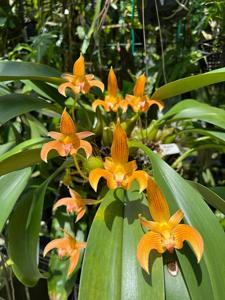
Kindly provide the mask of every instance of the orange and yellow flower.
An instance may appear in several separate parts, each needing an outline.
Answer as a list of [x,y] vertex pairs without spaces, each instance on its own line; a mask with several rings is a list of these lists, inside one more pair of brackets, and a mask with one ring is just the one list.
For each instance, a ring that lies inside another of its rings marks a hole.
[[95,204],[96,201],[91,199],[83,199],[80,195],[79,193],[78,193],[74,190],[70,188],[69,189],[69,190],[71,197],[69,197],[63,198],[59,200],[54,204],[53,209],[54,210],[61,206],[65,205],[66,207],[67,213],[74,213],[77,215],[75,223],[76,222],[78,222],[84,215],[86,213],[87,209],[86,205],[93,204]]
[[184,224],[179,224],[184,216],[183,212],[179,209],[174,215],[170,216],[169,208],[167,203],[164,197],[156,183],[150,178],[148,184],[147,191],[149,207],[150,213],[154,221],[148,221],[140,216],[141,224],[151,231],[145,234],[144,235],[138,244],[137,253],[137,257],[139,262],[141,266],[145,271],[149,273],[149,256],[151,251],[155,250],[161,253],[168,251],[171,253],[176,249],[182,249],[184,241],[188,241],[192,247],[199,263],[203,254],[204,245],[203,240],[201,236],[196,229],[188,225]]
[[121,127],[120,123],[117,123],[113,136],[113,141],[111,149],[111,157],[106,157],[104,164],[104,168],[97,168],[91,171],[89,175],[89,180],[90,184],[95,191],[97,190],[98,183],[101,177],[106,178],[109,189],[114,189],[121,186],[126,189],[130,188],[133,181],[136,180],[139,184],[139,188],[140,192],[144,190],[147,186],[148,178],[148,174],[143,171],[136,171],[137,167],[135,160],[128,162],[129,151],[128,148],[126,132]]
[[68,113],[64,110],[61,117],[60,132],[56,132],[52,131],[47,134],[51,137],[56,141],[51,141],[43,145],[41,152],[41,159],[47,163],[47,157],[50,150],[56,150],[60,156],[65,156],[72,155],[76,154],[79,149],[83,148],[88,158],[92,153],[92,147],[90,143],[86,141],[83,141],[83,139],[92,135],[94,133],[87,131],[77,133],[76,127],[72,119]]
[[104,85],[101,81],[97,80],[93,80],[94,76],[93,74],[85,74],[85,64],[83,55],[81,54],[79,58],[75,61],[73,68],[73,74],[67,74],[69,73],[62,74],[63,80],[64,78],[67,82],[61,84],[58,88],[59,93],[66,97],[66,88],[70,88],[75,94],[83,93],[84,94],[88,93],[91,87],[95,86],[101,89],[102,93],[104,90]]
[[124,113],[127,109],[127,106],[126,101],[122,99],[122,98],[119,94],[118,89],[118,85],[116,76],[112,67],[111,67],[109,72],[108,79],[108,94],[106,95],[104,100],[95,100],[92,105],[93,110],[95,111],[98,105],[99,106],[103,106],[104,110],[108,112],[108,111],[112,110],[113,112],[117,112],[117,111],[120,107],[123,111]]
[[137,78],[133,91],[134,95],[126,95],[125,101],[126,101],[128,106],[129,104],[132,108],[134,112],[145,112],[154,104],[156,104],[159,108],[161,110],[163,109],[164,105],[161,101],[157,100],[150,99],[147,95],[144,95],[144,91],[146,82],[146,77],[144,74]]
[[53,240],[49,243],[46,246],[43,253],[43,256],[46,256],[48,252],[55,248],[57,248],[59,257],[65,257],[63,256],[69,257],[70,261],[69,267],[68,270],[67,275],[70,276],[75,269],[79,260],[80,250],[86,248],[86,242],[77,242],[72,236],[67,233],[64,233],[64,238],[61,238]]

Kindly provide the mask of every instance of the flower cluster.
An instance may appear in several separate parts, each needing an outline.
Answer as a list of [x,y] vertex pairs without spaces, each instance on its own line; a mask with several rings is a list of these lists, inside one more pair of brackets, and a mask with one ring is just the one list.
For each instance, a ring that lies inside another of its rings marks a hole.
[[[94,112],[98,106],[102,106],[106,112],[112,111],[117,112],[119,108],[125,113],[129,106],[132,108],[134,112],[146,112],[154,103],[158,106],[160,110],[163,109],[164,106],[162,102],[158,100],[151,99],[146,95],[144,95],[146,80],[145,75],[141,75],[136,81],[133,91],[134,95],[126,95],[124,100],[119,92],[117,80],[116,76],[112,67],[111,67],[109,72],[108,79],[108,88],[107,93],[104,100],[99,99],[94,101],[92,105]],[[81,93],[85,94],[88,93],[93,86],[100,88],[103,93],[104,91],[104,85],[101,81],[93,79],[95,75],[91,74],[85,74],[85,67],[84,58],[82,54],[81,54],[78,60],[74,63],[73,70],[73,74],[63,74],[62,76],[67,82],[63,83],[58,87],[58,91],[64,96],[66,96],[66,88],[70,88],[75,95]]]
[[[152,250],[156,250],[160,253],[167,251],[172,252],[176,249],[181,249],[185,240],[189,242],[193,249],[199,262],[203,254],[203,241],[201,235],[191,226],[184,224],[179,224],[185,215],[181,210],[170,216],[168,204],[158,186],[148,173],[142,170],[137,170],[137,164],[135,160],[129,161],[129,152],[127,135],[118,119],[114,128],[111,149],[111,156],[106,156],[102,167],[96,167],[90,171],[87,180],[94,191],[97,191],[99,180],[103,177],[106,181],[108,189],[114,190],[119,187],[129,190],[135,179],[139,185],[139,191],[140,193],[147,189],[149,209],[153,221],[149,221],[139,215],[141,224],[150,231],[144,234],[139,243],[137,249],[137,258],[142,268],[149,273],[149,255]],[[80,168],[76,163],[76,157],[80,149],[83,149],[88,159],[92,154],[92,144],[84,139],[93,135],[93,133],[88,131],[78,132],[74,121],[65,108],[61,117],[60,128],[60,132],[51,131],[47,134],[54,139],[43,145],[41,152],[41,157],[43,161],[47,162],[48,153],[53,149],[62,157],[73,156],[76,168]],[[98,106],[102,106],[106,112],[112,111],[115,112],[120,109],[124,112],[130,107],[136,112],[146,112],[152,104],[158,105],[159,109],[163,108],[162,102],[151,99],[144,93],[146,78],[143,74],[137,80],[134,87],[133,95],[126,95],[124,100],[119,91],[117,81],[113,68],[111,68],[108,77],[108,90],[104,100],[99,99],[94,101],[92,105],[94,112]],[[63,74],[63,78],[68,82],[63,83],[58,87],[58,91],[66,97],[66,88],[70,88],[75,94],[81,93],[86,94],[94,85],[104,91],[104,84],[98,80],[94,80],[94,75],[89,74],[85,75],[85,68],[83,55],[75,62],[73,70],[73,75],[67,74]],[[65,256],[70,258],[70,262],[68,271],[68,275],[72,274],[77,265],[81,249],[86,248],[86,243],[77,241],[72,235],[65,233],[63,238],[57,239],[50,242],[44,249],[44,255],[54,248],[58,248],[58,255],[61,257]],[[66,206],[67,213],[76,215],[76,223],[85,215],[88,205],[96,204],[100,202],[92,199],[83,199],[79,193],[70,187],[69,188],[70,197],[66,197],[57,201],[53,207],[54,210],[61,206]]]

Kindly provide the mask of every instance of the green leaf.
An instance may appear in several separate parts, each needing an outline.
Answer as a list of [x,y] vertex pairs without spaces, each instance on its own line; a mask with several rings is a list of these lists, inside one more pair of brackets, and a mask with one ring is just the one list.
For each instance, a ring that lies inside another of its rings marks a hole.
[[10,142],[0,145],[0,155],[1,155],[10,150],[15,144],[15,142]]
[[30,134],[31,138],[35,138],[43,136],[47,136],[48,134],[48,132],[43,123],[41,122],[42,120],[39,121],[39,120],[30,114],[28,114],[30,113],[26,114],[26,118],[30,128]]
[[40,157],[40,153],[41,149],[32,149],[30,150],[26,150],[22,152],[17,153],[11,156],[0,162],[0,176],[11,172],[25,168],[36,164],[42,162],[41,158]]
[[225,201],[225,186],[214,186],[216,187],[211,187],[210,190],[211,190],[215,193],[221,198]]
[[2,155],[0,157],[0,162],[5,159],[13,155],[22,151],[30,148],[37,145],[41,144],[47,140],[46,138],[41,138],[37,137],[39,138],[35,138],[27,140],[17,145],[13,148],[6,152]]
[[160,120],[170,119],[170,121],[175,121],[185,119],[195,119],[204,121],[215,125],[224,129],[225,129],[225,111],[221,109],[211,106],[207,104],[201,103],[195,100],[189,99],[188,100],[184,100],[178,103],[169,110]]
[[196,89],[216,83],[222,82],[225,81],[225,68],[222,68],[215,70],[202,74],[200,74],[180,79],[166,84],[157,89],[151,97],[153,99],[157,99],[161,100],[165,99],[185,93]]
[[23,88],[23,94],[27,94],[31,92],[32,91],[34,91],[42,97],[53,101],[58,103],[59,104],[64,107],[66,98],[59,93],[56,87],[47,83],[43,81],[37,80],[31,80],[33,81],[27,80],[23,80],[21,81],[25,84]]
[[[196,182],[190,181],[191,185],[196,189],[197,189],[207,203],[213,207],[219,210],[225,214],[225,200],[216,194],[216,190],[215,192],[208,188]],[[221,187],[224,191],[225,189],[224,187]]]
[[34,86],[35,86],[44,94],[49,98],[54,101],[58,103],[60,105],[64,107],[65,107],[65,104],[66,98],[60,94],[56,88],[42,81],[33,80],[32,82]]
[[203,129],[195,128],[191,128],[193,129],[186,129],[181,131],[180,134],[191,133],[195,134],[195,133],[208,136],[211,137],[215,139],[219,139],[221,141],[225,142],[225,132],[215,131],[211,131]]
[[181,272],[179,269],[177,275],[174,276],[170,274],[168,270],[167,265],[164,266],[165,287],[166,296],[166,300],[191,300],[186,286],[185,281]]
[[9,257],[13,263],[12,267],[15,275],[24,285],[30,286],[34,286],[41,277],[43,277],[38,270],[38,263],[39,249],[38,245],[42,214],[44,199],[47,187],[51,180],[65,168],[65,162],[45,181],[33,192],[26,193],[21,200],[11,216],[10,216],[8,232],[8,249]]
[[25,188],[31,174],[31,170],[32,169],[28,168],[26,169],[14,172],[11,173],[0,177],[0,204],[1,208],[0,213],[0,232],[1,232],[17,200],[24,189]]
[[9,94],[11,95],[0,96],[0,124],[3,124],[9,120],[17,116],[31,111],[43,109],[41,108],[48,108],[52,109],[54,108],[53,104],[49,104],[49,103],[41,99],[35,98],[31,96],[19,94]]
[[[18,279],[20,281],[25,285],[30,286],[34,286],[37,282],[42,276],[38,269],[37,265],[38,257],[38,245],[39,237],[40,221],[35,215],[32,222],[28,228],[26,228],[27,219],[32,205],[33,194],[30,190],[30,192],[25,194],[14,211],[9,220],[8,233],[8,252],[10,260],[13,262],[12,267],[14,273]],[[38,210],[36,214],[41,214]],[[40,209],[37,205],[35,208]]]
[[155,255],[152,267],[151,276],[144,273],[139,264],[136,257],[137,246],[140,239],[144,234],[138,219],[138,213],[144,214],[149,212],[147,206],[143,204],[144,197],[134,188],[127,192],[120,189],[108,192],[98,210],[95,217],[89,235],[87,248],[85,254],[81,277],[79,296],[79,300],[100,299],[128,300],[137,299],[145,300],[155,299],[159,300],[164,298],[164,292],[163,271],[162,258]]
[[46,65],[35,63],[28,62],[8,61],[0,61],[0,81],[17,80],[25,79],[32,80],[38,80],[59,84],[63,82],[63,78],[60,78],[61,74],[55,69]]
[[223,230],[214,214],[209,208],[200,194],[157,155],[146,146],[135,142],[130,142],[130,147],[135,147],[140,148],[148,155],[151,160],[153,169],[154,176],[169,204],[172,213],[179,209],[183,211],[185,216],[184,218],[185,222],[196,228],[202,236],[204,241],[204,254],[200,264],[197,264],[196,259],[193,253],[187,245],[181,250],[177,252],[178,257],[189,293],[192,299],[200,299],[204,298],[211,299],[222,299],[225,292],[223,280],[225,276],[225,263],[223,258],[225,251],[225,238]]

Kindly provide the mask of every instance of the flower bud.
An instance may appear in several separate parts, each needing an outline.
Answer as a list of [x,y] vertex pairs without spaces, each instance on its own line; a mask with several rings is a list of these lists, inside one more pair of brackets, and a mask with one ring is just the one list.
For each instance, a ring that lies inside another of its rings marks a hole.
[[89,173],[92,169],[93,170],[97,168],[103,168],[103,162],[101,158],[100,157],[96,157],[92,156],[88,158],[84,163],[84,167]]

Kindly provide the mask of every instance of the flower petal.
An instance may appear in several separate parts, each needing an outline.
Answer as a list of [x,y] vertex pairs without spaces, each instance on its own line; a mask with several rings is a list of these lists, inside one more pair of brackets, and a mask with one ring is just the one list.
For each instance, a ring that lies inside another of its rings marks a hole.
[[87,244],[87,242],[77,242],[77,248],[82,249],[86,248]]
[[63,112],[63,114],[62,112],[60,127],[60,132],[66,135],[73,135],[76,131],[76,127],[70,115],[69,116],[69,112],[68,114],[65,108]]
[[111,96],[115,97],[117,96],[118,88],[117,80],[116,76],[112,67],[111,66],[108,76],[108,85],[107,90],[108,88],[108,94]]
[[145,218],[140,215],[139,214],[139,219],[142,225],[143,226],[149,230],[156,232],[162,235],[162,234],[164,231],[164,230],[160,223],[152,221],[149,221],[145,219]]
[[47,143],[42,146],[41,153],[40,155],[42,160],[46,162],[47,164],[47,158],[49,151],[54,150],[56,150],[60,156],[65,156],[67,155],[64,148],[62,143],[58,141],[51,141]]
[[161,253],[165,252],[165,248],[163,248],[161,240],[161,235],[158,233],[152,232],[148,232],[150,233],[145,234],[139,242],[137,249],[137,258],[142,268],[148,273],[149,273],[149,257],[150,253],[152,250],[156,250],[160,253]]
[[73,252],[72,256],[70,258],[70,262],[67,274],[69,277],[71,274],[75,269],[77,265],[79,259],[80,251],[79,249],[75,249]]
[[83,199],[83,200],[86,206],[87,205],[95,205],[99,204],[101,200],[87,199]]
[[92,187],[96,192],[97,190],[98,183],[101,177],[104,177],[107,181],[107,185],[109,188],[110,189],[115,189],[117,186],[117,184],[114,178],[112,173],[106,170],[99,168],[95,168],[97,169],[92,170],[89,175],[89,182]]
[[184,216],[184,214],[182,210],[179,210],[176,212],[170,217],[169,222],[169,223],[172,227],[172,228],[180,223]]
[[146,78],[144,74],[139,77],[138,78],[136,81],[134,88],[134,95],[137,97],[139,97],[143,96],[144,92],[145,84],[146,82]]
[[48,136],[49,136],[56,140],[61,140],[65,137],[64,136],[63,134],[58,132],[50,131],[49,133],[48,131]]
[[84,58],[82,54],[80,54],[80,56],[75,62],[73,68],[73,74],[77,77],[83,77],[85,74],[85,67]]
[[140,193],[147,188],[149,175],[144,171],[140,171],[142,170],[138,171],[134,171],[132,175],[127,178],[127,189],[129,189],[130,188],[133,181],[136,180],[138,182],[139,186],[139,191]]
[[99,80],[92,80],[88,81],[88,82],[91,88],[92,87],[94,86],[99,88],[102,92],[103,94],[104,90],[104,83]]
[[86,74],[85,77],[87,81],[90,81],[94,79],[94,75],[92,74]]
[[121,109],[122,109],[123,113],[127,111],[128,107],[128,102],[125,100],[121,99],[118,105]]
[[61,76],[62,78],[66,80],[66,81],[73,82],[74,78],[75,77],[71,74],[67,73],[63,73]]
[[141,214],[138,215],[141,225],[149,230],[153,229],[152,228],[152,223],[154,222],[150,221],[149,221],[145,218],[141,216]]
[[164,107],[164,103],[162,101],[158,100],[149,99],[147,102],[148,104],[148,108],[154,104],[156,104],[159,108],[161,111]]
[[79,86],[76,86],[70,82],[65,82],[67,83],[61,83],[63,84],[59,85],[58,90],[59,93],[66,97],[66,88],[68,88],[72,89],[72,91],[76,94],[80,93],[80,89]]
[[110,109],[108,105],[105,101],[101,100],[95,100],[92,104],[92,108],[95,112],[97,110],[95,109],[99,106],[103,106],[103,107],[105,111],[109,111]]
[[85,131],[81,132],[75,134],[77,135],[79,139],[83,139],[90,136],[94,135],[94,133],[88,131]]
[[86,154],[87,158],[91,156],[92,152],[92,147],[90,143],[86,141],[82,140],[80,142],[80,146],[77,150],[81,148],[83,148]]
[[137,165],[135,160],[131,161],[125,164],[124,167],[127,174],[131,174],[132,173],[137,169]]
[[86,207],[84,207],[81,209],[80,210],[77,214],[77,216],[75,222],[75,223],[79,221],[84,215],[86,212]]
[[188,225],[184,224],[179,224],[174,228],[173,233],[174,236],[176,241],[175,244],[175,248],[177,249],[181,249],[183,246],[183,241],[188,241],[193,249],[194,252],[197,258],[198,263],[199,263],[203,254],[204,248],[204,243],[202,238],[198,231],[194,228]]
[[70,194],[73,199],[81,198],[80,194],[78,193],[74,190],[70,188],[69,189]]
[[43,254],[43,256],[46,256],[48,252],[55,248],[66,248],[68,245],[68,239],[66,238],[59,238],[61,239],[56,239],[51,241],[51,242],[48,243],[44,249]]
[[126,100],[127,106],[131,106],[131,107],[134,112],[138,112],[140,109],[136,100],[137,100],[137,97],[132,95],[126,95],[125,102]]
[[128,162],[128,158],[129,152],[128,148],[127,137],[126,133],[122,127],[121,126],[119,122],[118,122],[114,131],[113,136],[113,140],[111,150],[111,154],[113,161],[118,162],[123,164]]
[[87,94],[89,91],[91,87],[90,82],[91,81],[86,80],[86,78],[83,79],[83,80],[79,82],[80,90],[83,94]]
[[73,206],[74,204],[74,200],[72,198],[66,197],[68,198],[62,198],[55,203],[53,207],[53,210],[55,210],[59,207],[64,205],[64,206],[68,207],[69,206]]
[[167,203],[163,195],[155,181],[150,177],[149,177],[147,189],[148,200],[149,208],[153,220],[161,223],[166,222],[168,222],[170,217],[169,208]]

